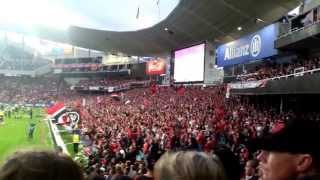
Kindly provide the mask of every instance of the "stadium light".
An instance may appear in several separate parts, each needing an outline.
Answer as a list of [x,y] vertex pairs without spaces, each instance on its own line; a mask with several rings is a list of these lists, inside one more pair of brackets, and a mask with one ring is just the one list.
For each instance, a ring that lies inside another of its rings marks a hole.
[[255,21],[255,23],[260,23],[261,22],[265,23],[265,21],[259,18],[256,18]]
[[295,8],[289,12],[288,11],[288,15],[292,16],[296,16],[300,14],[300,9],[302,5],[301,3],[300,5]]

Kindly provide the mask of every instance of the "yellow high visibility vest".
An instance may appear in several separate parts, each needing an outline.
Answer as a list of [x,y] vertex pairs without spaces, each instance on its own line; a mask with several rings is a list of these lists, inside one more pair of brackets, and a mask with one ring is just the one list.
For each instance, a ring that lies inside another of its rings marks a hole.
[[80,136],[78,134],[74,134],[73,137],[73,143],[79,143],[80,141]]

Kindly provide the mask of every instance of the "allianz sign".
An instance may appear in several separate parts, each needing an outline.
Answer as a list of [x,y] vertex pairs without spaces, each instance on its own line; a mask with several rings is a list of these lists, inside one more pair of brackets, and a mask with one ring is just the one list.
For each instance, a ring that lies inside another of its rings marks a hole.
[[224,60],[231,60],[237,58],[252,55],[250,56],[255,57],[259,56],[260,52],[261,52],[262,44],[261,36],[257,34],[258,35],[253,36],[253,37],[250,44],[246,44],[239,47],[226,47],[225,52]]

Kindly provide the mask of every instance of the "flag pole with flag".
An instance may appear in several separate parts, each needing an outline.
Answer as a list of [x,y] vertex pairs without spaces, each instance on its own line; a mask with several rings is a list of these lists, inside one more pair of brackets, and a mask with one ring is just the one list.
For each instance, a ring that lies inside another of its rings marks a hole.
[[136,17],[136,19],[139,19],[140,9],[139,5],[138,7]]

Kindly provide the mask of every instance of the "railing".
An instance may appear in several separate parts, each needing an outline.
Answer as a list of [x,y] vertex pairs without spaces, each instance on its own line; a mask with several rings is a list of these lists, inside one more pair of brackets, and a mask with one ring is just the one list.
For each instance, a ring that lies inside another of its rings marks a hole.
[[242,74],[237,76],[237,78],[240,77],[246,77],[254,75],[258,75],[258,73],[250,73],[248,74]]
[[35,71],[29,70],[31,71],[23,70],[0,70],[0,74],[4,74],[6,76],[20,76],[24,75],[28,76],[35,77]]
[[310,24],[308,24],[308,25],[301,28],[296,28],[291,30],[287,33],[279,36],[277,39],[278,40],[286,37],[296,32],[309,28],[314,25],[316,24],[320,24],[320,20],[314,22]]
[[52,71],[50,70],[52,70],[50,65],[49,64],[44,66],[43,66],[36,69],[35,70],[35,74],[36,76],[40,76],[48,73]]
[[316,72],[320,71],[320,68],[315,69],[306,71],[304,71],[304,67],[302,67],[294,69],[297,70],[296,73],[291,74],[287,75],[270,78],[265,79],[261,80],[253,81],[241,81],[233,83],[228,83],[228,86],[226,96],[228,98],[230,94],[230,89],[248,89],[261,87],[265,87],[267,82],[271,80],[288,79],[286,78],[292,77],[303,76],[303,75],[308,73],[312,74],[315,72]]
[[[244,83],[248,83],[253,82],[251,83],[260,82],[265,82],[270,80],[274,80],[287,79],[290,77],[294,77],[303,76],[306,74],[312,74],[316,72],[320,71],[320,68],[318,68],[310,70],[305,71],[305,67],[302,66],[294,69],[294,73],[286,75],[280,76],[269,78],[264,79],[260,80],[246,81],[239,81],[231,83],[232,84]],[[245,75],[237,76],[237,78],[240,77],[246,77],[250,75],[255,75],[258,73],[253,73]]]
[[48,123],[53,142],[56,148],[58,146],[62,148],[63,152],[68,155],[70,155],[70,154],[67,149],[66,145],[63,140],[60,134],[60,132],[57,127],[56,124],[52,123],[52,119],[48,118],[47,118]]
[[139,85],[141,87],[145,87],[149,86],[150,82],[151,81],[136,81],[134,82],[129,82],[117,85],[112,85],[92,86],[80,86],[82,85],[75,86],[71,86],[70,89],[73,90],[91,91],[102,91],[111,93],[113,92],[117,92],[125,90],[128,90],[133,88]]
[[[285,79],[289,79],[287,78],[292,77],[303,76],[305,74],[309,74],[307,73],[314,74],[312,73],[320,71],[320,68],[317,68],[315,69],[304,71],[304,68],[303,71],[300,71],[292,74],[280,76],[271,78],[263,79],[266,80],[274,80]],[[301,68],[297,68],[295,69],[299,69]]]

